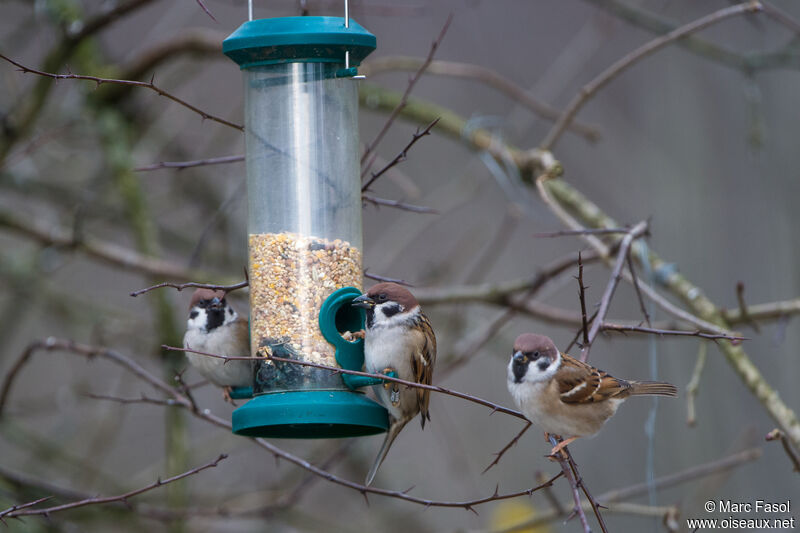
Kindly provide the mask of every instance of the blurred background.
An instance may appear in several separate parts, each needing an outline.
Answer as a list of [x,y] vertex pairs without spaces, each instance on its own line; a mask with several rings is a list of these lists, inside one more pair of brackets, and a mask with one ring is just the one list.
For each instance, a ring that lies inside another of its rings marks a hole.
[[[240,282],[247,262],[244,163],[151,169],[159,163],[242,155],[243,134],[200,116],[144,88],[37,77],[2,60],[0,83],[0,374],[5,380],[28,345],[51,336],[116,350],[168,381],[187,366],[181,354],[163,354],[160,345],[180,345],[191,291],[163,289],[132,298],[130,292],[163,281]],[[362,66],[361,144],[372,142],[393,109],[384,99],[402,94],[451,13],[453,18],[430,67],[413,89],[410,99],[440,107],[464,121],[455,133],[438,126],[372,187],[373,195],[433,208],[437,215],[364,205],[364,266],[371,273],[409,281],[422,298],[434,289],[521,279],[566,254],[589,248],[579,237],[537,238],[533,234],[564,229],[520,171],[466,141],[476,129],[492,132],[495,147],[536,148],[576,91],[618,59],[665,31],[730,5],[727,1],[501,0],[351,1],[352,17],[378,37],[378,48]],[[800,310],[799,227],[800,135],[800,6],[790,1],[775,1],[790,19],[785,25],[763,14],[733,17],[655,53],[614,79],[588,102],[553,149],[566,180],[622,225],[650,219],[649,245],[722,308],[738,310],[737,283],[742,281],[747,305],[793,300],[793,308],[756,324],[738,323],[746,352],[789,408],[800,409],[800,329],[791,312]],[[327,482],[179,409],[93,398],[159,397],[149,386],[110,361],[58,351],[38,351],[17,375],[0,417],[0,509],[55,494],[50,505],[87,496],[120,494],[229,454],[218,467],[133,499],[133,511],[117,503],[8,522],[12,531],[420,531],[499,531],[529,516],[553,512],[552,499],[571,506],[568,485],[560,479],[550,492],[463,509],[429,508],[401,500],[369,495]],[[798,495],[797,474],[780,444],[763,441],[777,424],[731,368],[714,343],[697,339],[606,333],[593,344],[590,362],[619,377],[669,380],[682,390],[679,399],[628,401],[597,437],[570,445],[584,480],[595,496],[746,452],[737,467],[629,498],[637,512],[604,512],[610,531],[664,531],[663,516],[675,506],[682,518],[723,518],[701,509],[707,499],[785,501]],[[45,71],[148,81],[207,112],[238,124],[243,122],[241,73],[221,52],[221,41],[248,17],[245,1],[203,0],[215,21],[194,1],[8,0],[0,4],[0,52],[20,64]],[[523,426],[522,421],[452,397],[433,394],[429,429],[409,423],[379,472],[374,485],[437,501],[465,501],[530,488],[559,471],[540,430],[533,428],[489,472],[481,473]],[[513,339],[526,330],[547,334],[564,350],[578,331],[576,324],[517,314],[467,359],[451,364],[504,308],[488,302],[423,304],[440,340],[436,384],[513,407],[504,378]],[[273,444],[360,484],[383,438],[377,436],[343,441],[273,440]],[[255,1],[255,16],[343,15],[342,1]],[[535,302],[578,315],[577,268],[570,268],[535,294]],[[400,116],[376,149],[375,171],[392,159],[429,120]],[[643,321],[635,291],[623,281],[610,307],[610,321]],[[595,261],[585,266],[586,301],[591,310],[600,301],[611,271]],[[103,260],[97,246],[165,261],[157,273]],[[696,399],[696,425],[687,425],[687,389],[703,342],[708,352]],[[233,408],[208,384],[192,390],[200,407],[226,419]],[[553,531],[580,531],[580,523],[563,517],[544,526]],[[246,314],[247,290],[230,294],[235,307]],[[661,290],[656,274],[638,269],[640,281]],[[533,97],[551,109],[549,118],[531,109]],[[188,368],[183,381],[198,384],[200,375]],[[653,321],[671,319],[662,310],[650,309]]]

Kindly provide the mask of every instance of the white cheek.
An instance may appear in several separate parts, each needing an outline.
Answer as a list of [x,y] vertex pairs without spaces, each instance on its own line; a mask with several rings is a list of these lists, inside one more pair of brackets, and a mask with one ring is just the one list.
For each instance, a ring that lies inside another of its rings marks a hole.
[[559,368],[561,361],[560,353],[556,360],[551,362],[545,369],[541,369],[538,364],[538,362],[531,362],[528,367],[525,377],[525,381],[538,382],[547,381],[553,378]]
[[207,323],[206,312],[204,309],[195,309],[192,311],[197,311],[197,315],[193,318],[188,318],[187,323],[187,329],[204,329]]

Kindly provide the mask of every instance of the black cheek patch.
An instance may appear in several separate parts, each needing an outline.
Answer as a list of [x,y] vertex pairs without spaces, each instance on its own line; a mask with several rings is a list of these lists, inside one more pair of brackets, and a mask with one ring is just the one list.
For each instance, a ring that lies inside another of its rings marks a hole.
[[388,318],[397,314],[402,310],[401,306],[395,303],[390,303],[392,304],[387,304],[381,307],[381,309],[385,317]]
[[537,363],[537,365],[541,372],[543,372],[547,370],[547,369],[550,365],[548,361],[544,360],[541,361]]
[[228,312],[230,315],[234,315],[232,314],[234,313],[232,308],[228,308]]
[[222,325],[224,321],[225,312],[218,309],[211,309],[207,311],[207,323],[206,328],[208,332]]
[[515,383],[521,383],[527,371],[528,364],[526,363],[519,362],[515,359],[512,364],[512,374],[513,372]]
[[196,318],[198,315],[199,314],[198,311],[194,310],[190,312],[189,318],[192,319]]

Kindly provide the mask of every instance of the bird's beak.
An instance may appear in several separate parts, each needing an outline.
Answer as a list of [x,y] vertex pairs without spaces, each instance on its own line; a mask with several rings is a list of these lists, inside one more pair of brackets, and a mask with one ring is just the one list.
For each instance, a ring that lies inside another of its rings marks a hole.
[[513,354],[512,359],[513,361],[518,363],[522,363],[523,361],[524,356],[522,352],[521,351],[517,351]]
[[352,300],[351,305],[357,307],[366,308],[364,309],[369,309],[375,306],[375,301],[366,294],[362,294]]
[[221,301],[218,297],[214,297],[211,301],[211,302],[209,306],[211,309],[220,309],[221,307]]

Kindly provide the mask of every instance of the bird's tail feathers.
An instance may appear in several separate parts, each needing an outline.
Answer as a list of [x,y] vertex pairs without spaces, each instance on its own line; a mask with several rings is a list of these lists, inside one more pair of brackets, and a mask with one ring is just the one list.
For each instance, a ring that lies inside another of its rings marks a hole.
[[385,458],[392,444],[402,429],[413,417],[411,417],[401,421],[392,421],[386,435],[382,445],[368,473],[364,485],[369,486],[372,482],[378,470]]
[[632,387],[630,390],[630,395],[650,395],[672,397],[677,397],[677,389],[674,385],[665,382],[649,381],[636,381],[631,383]]

